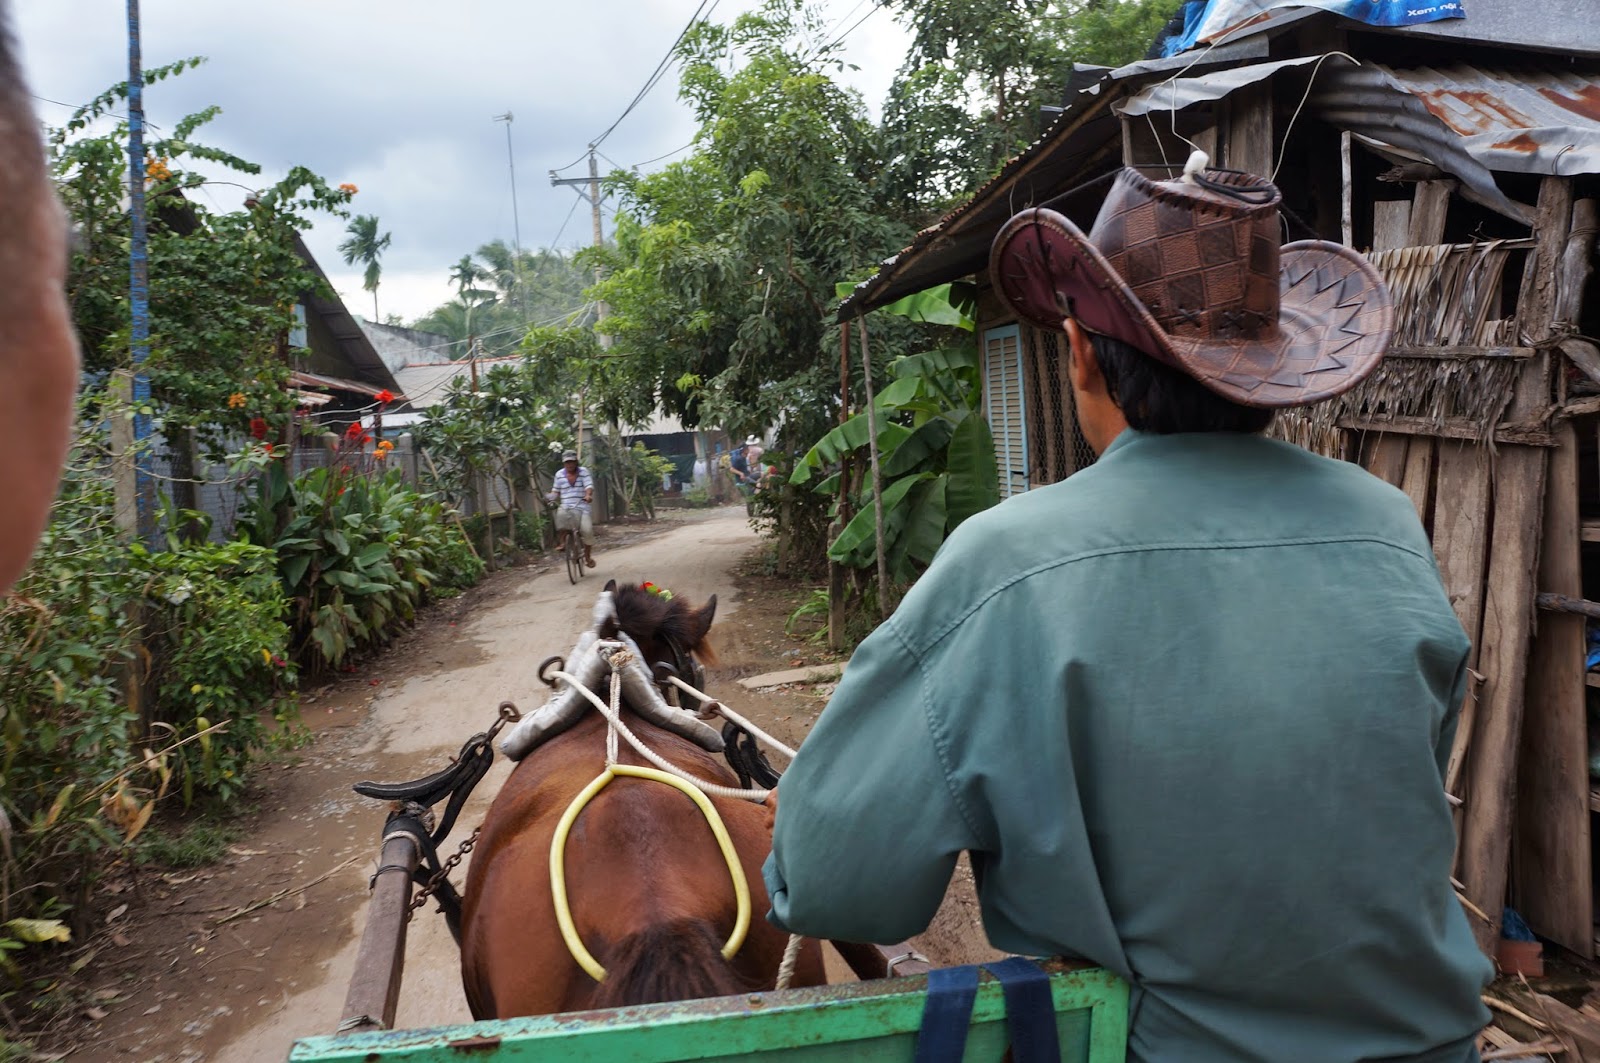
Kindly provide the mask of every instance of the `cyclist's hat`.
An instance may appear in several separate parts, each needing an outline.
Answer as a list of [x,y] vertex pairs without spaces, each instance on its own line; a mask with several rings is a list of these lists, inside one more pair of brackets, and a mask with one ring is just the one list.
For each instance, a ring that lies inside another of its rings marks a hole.
[[996,291],[1022,319],[1039,328],[1061,330],[1069,317],[1089,332],[1116,339],[1185,374],[1226,399],[1245,406],[1275,408],[1305,405],[1348,391],[1376,368],[1389,344],[1394,317],[1392,299],[1377,271],[1357,251],[1319,239],[1281,245],[1280,190],[1268,180],[1242,172],[1207,168],[1201,155],[1181,179],[1152,181],[1132,169],[1122,169],[1087,235],[1066,216],[1043,207],[1017,213],[997,234],[991,251],[991,274]]
[[563,463],[570,461],[578,461],[578,456],[575,450],[568,450],[563,453],[562,458]]

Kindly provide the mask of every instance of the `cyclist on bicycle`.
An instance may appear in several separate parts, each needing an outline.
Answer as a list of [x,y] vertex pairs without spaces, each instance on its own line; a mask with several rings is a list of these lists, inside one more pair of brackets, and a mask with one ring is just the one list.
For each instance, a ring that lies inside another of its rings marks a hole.
[[555,473],[553,488],[547,497],[553,502],[560,501],[555,516],[555,526],[560,536],[557,547],[558,551],[566,549],[566,536],[578,532],[584,547],[584,564],[590,568],[596,567],[592,552],[594,540],[591,512],[594,490],[592,478],[588,470],[579,465],[577,453],[571,449],[563,453],[563,468]]

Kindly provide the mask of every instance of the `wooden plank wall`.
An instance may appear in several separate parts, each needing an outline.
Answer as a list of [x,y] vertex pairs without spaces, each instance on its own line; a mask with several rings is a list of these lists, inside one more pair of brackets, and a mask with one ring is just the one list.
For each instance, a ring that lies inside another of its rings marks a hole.
[[[1480,945],[1491,954],[1499,935],[1501,915],[1506,895],[1517,790],[1517,764],[1521,739],[1538,557],[1544,513],[1547,452],[1543,448],[1509,445],[1500,448],[1493,472],[1494,522],[1479,659],[1485,682],[1464,771],[1466,810],[1460,842],[1460,874],[1467,898],[1490,917],[1475,926]],[[1572,205],[1571,180],[1564,178],[1545,178],[1541,185],[1536,248],[1526,267],[1517,316],[1524,336],[1533,342],[1547,337],[1553,317],[1557,269],[1567,237]],[[1526,421],[1544,413],[1551,400],[1549,353],[1543,351],[1524,366],[1506,419]]]
[[[1586,626],[1584,617],[1565,613],[1541,612],[1530,661],[1521,750],[1517,768],[1517,810],[1513,848],[1513,905],[1537,932],[1584,956],[1593,957],[1594,945],[1586,712]],[[1556,429],[1558,447],[1550,456],[1543,537],[1538,570],[1538,591],[1583,598],[1576,429],[1569,421]]]
[[[1465,802],[1458,814],[1459,870],[1467,899],[1491,918],[1470,917],[1481,946],[1492,954],[1506,897],[1516,827],[1514,902],[1536,931],[1588,957],[1594,954],[1584,704],[1584,626],[1581,618],[1543,616],[1535,639],[1532,600],[1539,589],[1582,598],[1575,440],[1568,427],[1557,433],[1556,449],[1503,442],[1493,451],[1474,442],[1437,439],[1413,430],[1363,434],[1357,451],[1361,465],[1408,494],[1431,535],[1444,586],[1463,628],[1473,640],[1474,695],[1466,701],[1447,772],[1447,788]],[[1526,344],[1548,337],[1557,314],[1558,272],[1572,213],[1571,184],[1551,177],[1541,187],[1537,248],[1529,257],[1518,308]],[[1411,203],[1376,205],[1374,248],[1442,243],[1452,186],[1449,182],[1421,182]],[[1542,352],[1525,362],[1506,421],[1536,421],[1551,404],[1551,356]]]
[[[1595,955],[1593,876],[1587,730],[1586,623],[1582,617],[1546,611],[1540,615],[1530,665],[1519,762],[1512,876],[1512,903],[1538,933],[1588,958]],[[1584,598],[1577,431],[1570,421],[1556,429],[1558,447],[1550,457],[1538,591]],[[1569,232],[1554,286],[1552,328],[1577,325],[1594,244],[1596,202],[1587,198],[1572,204]]]

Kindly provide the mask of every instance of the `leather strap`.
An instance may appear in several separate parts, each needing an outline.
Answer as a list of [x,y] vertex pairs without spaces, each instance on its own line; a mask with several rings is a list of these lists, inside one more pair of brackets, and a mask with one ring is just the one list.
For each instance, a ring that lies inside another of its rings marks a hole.
[[1060,1053],[1054,1005],[1047,972],[1025,957],[1011,957],[991,963],[930,970],[922,1023],[916,1042],[915,1063],[960,1063],[963,1056],[981,969],[988,969],[1003,986],[1012,1063],[1059,1063]]

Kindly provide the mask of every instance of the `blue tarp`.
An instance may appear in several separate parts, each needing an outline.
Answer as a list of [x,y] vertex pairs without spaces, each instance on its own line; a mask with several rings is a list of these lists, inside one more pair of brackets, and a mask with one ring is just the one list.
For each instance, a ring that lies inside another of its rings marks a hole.
[[1396,27],[1465,17],[1464,0],[1188,0],[1181,12],[1184,22],[1183,33],[1164,42],[1163,56],[1172,56],[1203,43],[1209,43],[1250,22],[1263,13],[1279,8],[1310,7],[1329,11],[1350,19],[1377,26]]

